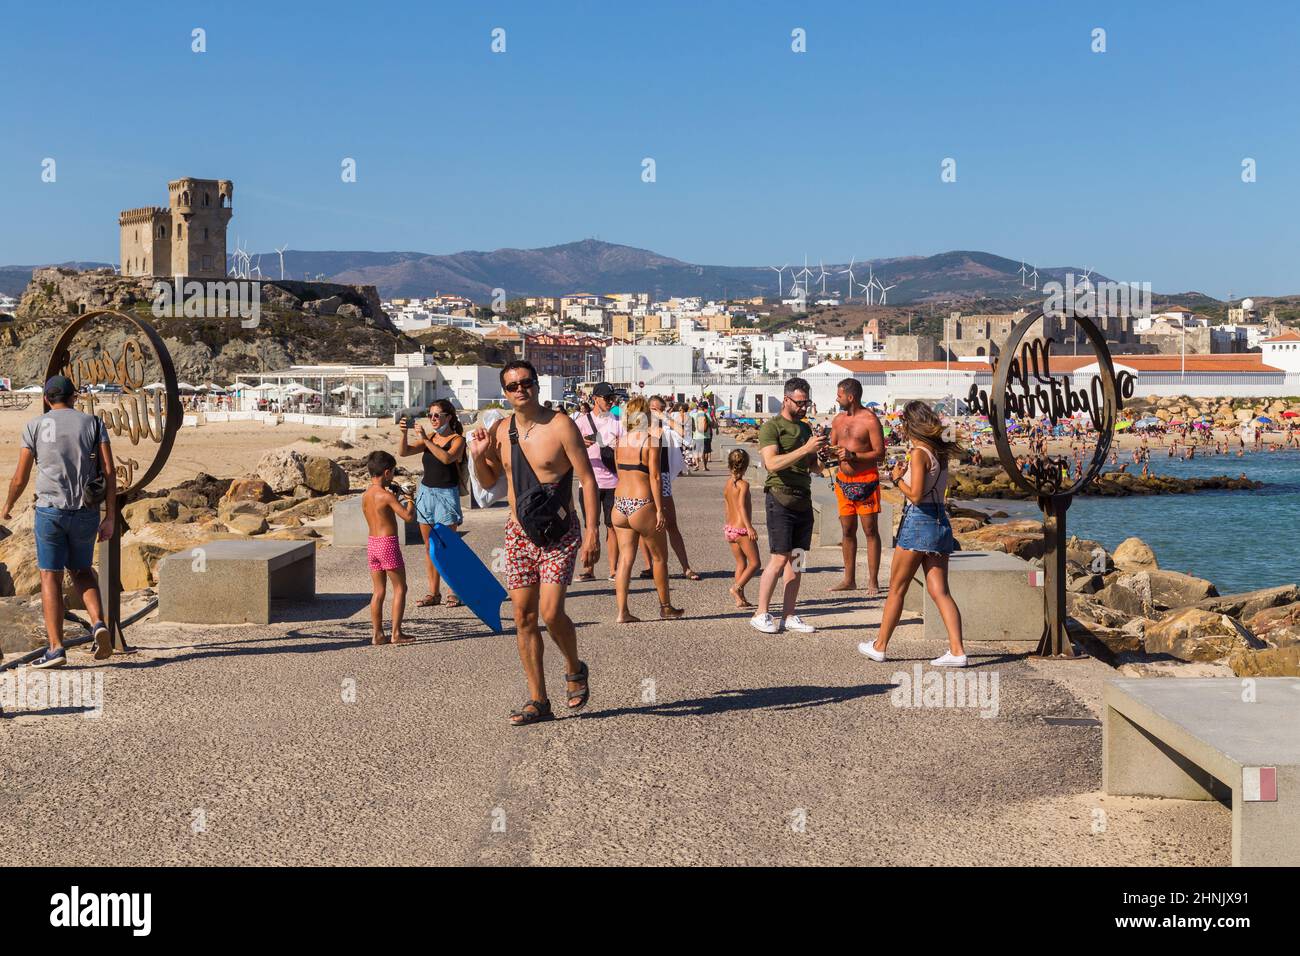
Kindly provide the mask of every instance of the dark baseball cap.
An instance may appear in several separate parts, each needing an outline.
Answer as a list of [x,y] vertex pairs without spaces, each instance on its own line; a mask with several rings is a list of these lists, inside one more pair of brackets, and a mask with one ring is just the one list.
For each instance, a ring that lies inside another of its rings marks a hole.
[[47,398],[65,400],[72,397],[76,391],[74,384],[68,377],[61,375],[55,375],[48,379],[44,387],[44,393]]
[[600,382],[595,385],[591,393],[593,397],[612,397],[614,394],[614,388],[607,382]]

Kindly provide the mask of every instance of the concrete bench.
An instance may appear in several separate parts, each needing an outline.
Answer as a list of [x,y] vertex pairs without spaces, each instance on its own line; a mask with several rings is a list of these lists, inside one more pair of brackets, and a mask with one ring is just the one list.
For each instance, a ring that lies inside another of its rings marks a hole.
[[[1037,570],[1030,562],[1016,556],[1000,552],[959,551],[951,554],[949,564],[949,590],[961,611],[964,640],[1037,643],[1043,633],[1045,589],[1030,582],[1030,572]],[[926,589],[923,568],[919,568],[904,599],[903,609],[923,615],[923,634],[926,639],[946,641],[948,632]]]
[[[838,502],[835,492],[824,477],[814,476],[812,480],[812,496],[814,513],[813,548],[840,548],[843,540],[843,532],[838,513]],[[883,550],[894,547],[895,508],[893,504],[882,497],[878,525]],[[859,549],[865,545],[859,524]]]
[[[355,495],[337,500],[333,510],[333,539],[332,543],[334,547],[366,547],[369,535],[368,526],[362,508],[362,495]],[[422,545],[422,539],[417,522],[404,522],[396,518],[398,526],[398,539],[407,545]]]
[[166,556],[158,565],[159,620],[164,622],[210,624],[270,623],[271,599],[312,600],[315,596],[316,543],[312,542],[265,540],[218,540]]
[[1232,821],[1232,862],[1234,866],[1300,866],[1300,688],[1300,678],[1212,679],[1121,679],[1109,681],[1104,688],[1103,753],[1103,786],[1105,793],[1198,800],[1230,798]]

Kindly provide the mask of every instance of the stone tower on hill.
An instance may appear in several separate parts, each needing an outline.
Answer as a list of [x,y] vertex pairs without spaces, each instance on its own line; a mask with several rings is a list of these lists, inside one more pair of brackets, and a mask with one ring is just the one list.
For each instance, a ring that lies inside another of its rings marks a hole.
[[119,217],[122,275],[168,277],[177,274],[195,278],[224,278],[226,274],[227,227],[232,215],[233,183],[227,180],[210,180],[187,177],[169,182],[169,208],[144,207],[122,211]]

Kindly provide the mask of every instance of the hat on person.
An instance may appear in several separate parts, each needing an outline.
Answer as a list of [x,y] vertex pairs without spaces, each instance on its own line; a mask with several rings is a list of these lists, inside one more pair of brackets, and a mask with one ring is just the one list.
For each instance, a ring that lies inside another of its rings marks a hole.
[[44,387],[44,394],[48,399],[65,401],[73,396],[76,391],[75,385],[68,377],[61,375],[54,375],[47,380]]
[[615,394],[612,386],[607,382],[600,382],[595,385],[592,390],[592,397],[611,397]]

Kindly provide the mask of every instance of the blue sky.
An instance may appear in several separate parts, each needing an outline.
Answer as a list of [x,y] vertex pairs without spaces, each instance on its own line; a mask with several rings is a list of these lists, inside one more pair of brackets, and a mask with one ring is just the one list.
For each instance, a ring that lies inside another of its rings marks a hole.
[[[235,231],[251,248],[410,250],[435,253],[556,244],[593,236],[707,264],[757,265],[982,249],[1044,266],[1075,264],[1169,292],[1195,289],[1215,295],[1300,293],[1300,135],[1297,131],[1300,13],[1294,3],[860,2],[345,3],[8,4],[3,15],[5,91],[0,102],[0,264],[117,258],[116,215],[121,208],[166,203],[166,180],[187,174],[235,181]],[[207,53],[191,52],[193,28],[207,30]],[[40,182],[45,157],[57,161],[57,183]],[[357,182],[340,181],[345,156],[357,160]],[[491,53],[491,30],[506,30],[506,53]],[[1095,27],[1106,29],[1106,53],[1090,52]],[[807,53],[791,52],[794,28],[806,30]],[[958,181],[941,183],[940,164],[952,157]],[[1240,181],[1245,157],[1257,162],[1257,182]],[[645,156],[657,163],[654,184],[640,178]]]

